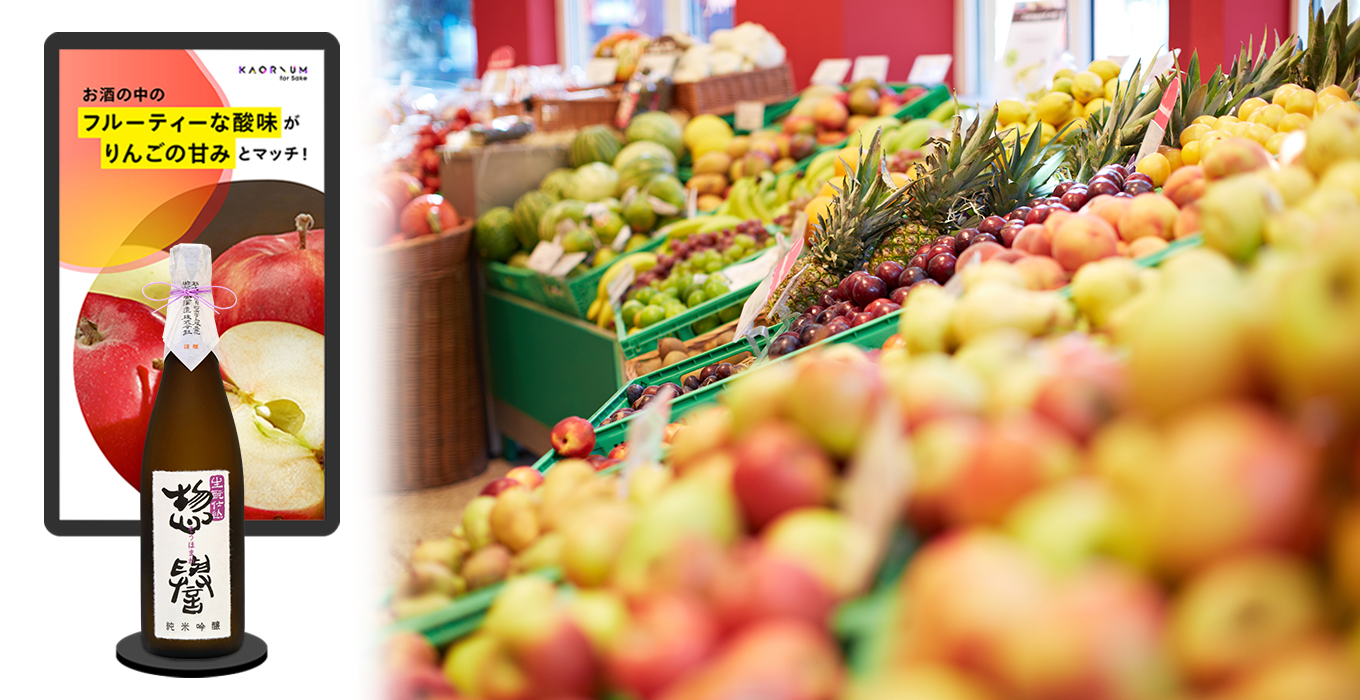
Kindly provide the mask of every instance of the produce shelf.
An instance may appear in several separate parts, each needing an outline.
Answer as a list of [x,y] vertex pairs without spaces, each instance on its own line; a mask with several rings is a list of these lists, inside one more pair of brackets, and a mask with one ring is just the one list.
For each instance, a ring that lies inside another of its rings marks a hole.
[[[524,268],[512,267],[499,262],[489,261],[484,264],[487,283],[492,288],[524,298],[577,318],[585,319],[590,306],[597,296],[599,281],[613,262],[597,265],[586,272],[575,277],[557,278]],[[665,243],[664,237],[657,237],[631,252],[653,252]],[[621,253],[620,257],[632,253]]]

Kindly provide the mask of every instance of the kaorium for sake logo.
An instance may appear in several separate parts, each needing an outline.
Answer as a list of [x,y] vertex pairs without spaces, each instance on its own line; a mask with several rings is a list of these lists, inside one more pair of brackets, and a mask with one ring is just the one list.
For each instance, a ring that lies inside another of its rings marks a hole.
[[300,66],[296,65],[286,66],[265,64],[256,66],[238,65],[238,75],[267,75],[278,76],[279,80],[290,81],[302,81],[307,80],[308,66],[304,65]]

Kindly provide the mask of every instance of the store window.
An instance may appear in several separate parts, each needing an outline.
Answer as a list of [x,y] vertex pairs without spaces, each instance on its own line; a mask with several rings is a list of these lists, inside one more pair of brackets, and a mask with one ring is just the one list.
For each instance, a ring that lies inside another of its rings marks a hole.
[[1167,46],[1169,33],[1168,0],[963,0],[959,5],[960,22],[955,59],[960,91],[983,101],[1029,94],[1046,86],[1055,70],[1065,66],[1080,70],[1095,58],[1126,57],[1146,63]]
[[559,0],[559,27],[563,58],[568,65],[583,66],[588,62],[597,43],[611,33],[631,29],[652,36],[668,32],[685,32],[706,41],[713,31],[733,28],[735,0]]
[[405,73],[420,81],[451,81],[476,77],[477,45],[471,14],[471,0],[381,0],[382,21],[377,22],[378,32],[376,39],[380,64],[379,73],[382,77],[395,82]]

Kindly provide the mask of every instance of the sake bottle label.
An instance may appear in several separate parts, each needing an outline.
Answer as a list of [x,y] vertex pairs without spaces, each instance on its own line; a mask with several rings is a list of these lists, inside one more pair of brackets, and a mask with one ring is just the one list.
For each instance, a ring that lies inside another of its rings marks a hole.
[[231,635],[231,544],[227,519],[229,512],[227,471],[152,471],[153,630],[158,639],[197,640],[224,638]]
[[174,353],[188,369],[192,370],[217,346],[218,336],[214,315],[211,275],[212,258],[210,247],[199,244],[181,244],[172,247],[170,265],[172,291],[166,309],[166,321],[163,337],[167,354]]

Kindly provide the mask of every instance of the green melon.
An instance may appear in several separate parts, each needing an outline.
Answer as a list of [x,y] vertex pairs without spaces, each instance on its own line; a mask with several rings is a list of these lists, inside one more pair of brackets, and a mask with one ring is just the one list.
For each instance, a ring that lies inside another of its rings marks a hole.
[[615,159],[613,165],[615,169],[621,171],[630,163],[640,158],[649,156],[669,161],[674,165],[676,161],[675,157],[668,148],[658,143],[650,141],[638,141],[627,145],[623,148]]
[[575,171],[570,168],[559,168],[550,172],[543,180],[540,184],[540,189],[559,198],[563,197],[563,190],[574,175]]
[[501,206],[490,209],[478,217],[474,225],[474,236],[473,243],[479,254],[484,260],[506,261],[519,249],[520,243],[514,231],[512,209]]
[[678,208],[683,212],[686,202],[687,194],[685,188],[673,174],[661,174],[653,177],[647,182],[644,189],[647,194],[658,198]]
[[604,125],[592,125],[584,128],[579,131],[572,142],[569,153],[573,167],[579,167],[588,163],[595,162],[612,163],[623,145],[615,131]]
[[540,239],[551,241],[559,234],[558,225],[560,221],[569,220],[578,223],[582,222],[586,217],[585,212],[586,203],[578,200],[563,200],[555,203],[546,210],[539,222],[538,234]]
[[678,159],[683,155],[684,149],[681,126],[675,119],[665,112],[647,112],[634,116],[624,134],[630,143],[641,141],[651,141],[664,145]]
[[520,244],[525,250],[532,250],[539,241],[538,229],[540,220],[549,207],[557,201],[557,197],[547,192],[540,190],[532,190],[521,196],[515,203],[513,215],[514,233]]
[[669,175],[674,176],[676,171],[675,165],[672,161],[648,155],[633,160],[618,171],[619,177],[617,191],[620,196],[632,187],[641,188],[658,175]]

